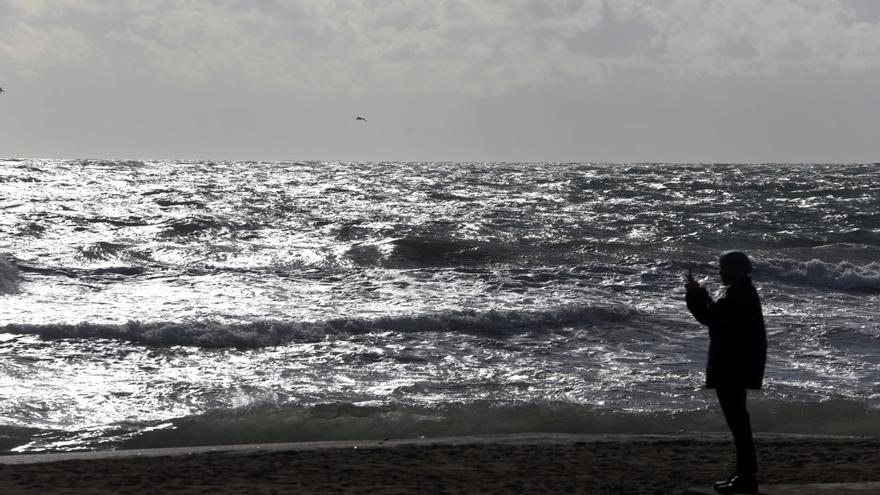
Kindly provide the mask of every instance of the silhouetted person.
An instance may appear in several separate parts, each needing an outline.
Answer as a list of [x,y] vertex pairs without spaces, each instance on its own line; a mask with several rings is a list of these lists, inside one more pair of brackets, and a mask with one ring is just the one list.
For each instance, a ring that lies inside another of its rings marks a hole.
[[712,300],[707,291],[697,283],[689,271],[685,286],[687,290],[686,299],[688,309],[699,322],[709,326],[710,341],[706,374],[706,384],[708,388],[714,388],[727,423],[733,435],[736,446],[736,472],[726,480],[715,483],[716,492],[727,494],[756,493],[758,489],[756,477],[757,464],[747,405],[747,389],[760,389],[763,381],[767,347],[766,332],[759,297],[750,277],[752,266],[748,257],[741,252],[733,251],[722,255],[720,259],[720,274],[722,283],[727,286],[725,295],[716,301]]

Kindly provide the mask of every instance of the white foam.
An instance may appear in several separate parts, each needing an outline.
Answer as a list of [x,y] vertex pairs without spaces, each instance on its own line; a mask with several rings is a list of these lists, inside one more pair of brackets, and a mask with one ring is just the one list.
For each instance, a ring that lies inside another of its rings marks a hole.
[[18,289],[18,283],[20,276],[18,268],[10,262],[2,255],[0,255],[0,294],[16,293]]
[[821,288],[829,288],[843,290],[880,290],[880,262],[874,262],[864,265],[857,265],[847,261],[843,261],[836,263],[829,263],[816,259],[805,261],[771,259],[762,261],[756,265],[756,272],[763,276],[769,276],[785,282]]
[[452,332],[481,335],[503,335],[530,332],[541,332],[560,328],[595,324],[607,321],[624,321],[637,312],[632,308],[621,306],[568,305],[541,311],[448,311],[411,315],[390,316],[371,319],[363,318],[342,318],[323,321],[288,321],[266,320],[238,323],[223,323],[208,321],[176,322],[144,322],[132,321],[122,324],[103,324],[86,322],[75,324],[12,324],[0,327],[0,332],[35,335],[48,339],[87,338],[117,339],[161,346],[180,345],[207,347],[242,347],[247,348],[280,345],[291,342],[318,341],[328,336],[362,334],[387,331],[404,333],[425,332]]

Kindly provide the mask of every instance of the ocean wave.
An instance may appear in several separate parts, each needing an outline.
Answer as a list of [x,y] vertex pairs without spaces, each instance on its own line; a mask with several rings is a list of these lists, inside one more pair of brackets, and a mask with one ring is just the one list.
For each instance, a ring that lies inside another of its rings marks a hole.
[[117,258],[121,252],[130,247],[126,244],[106,242],[96,242],[91,244],[78,248],[79,253],[84,259],[91,260],[105,260]]
[[437,236],[415,236],[398,239],[392,242],[393,249],[385,263],[392,266],[439,266],[480,264],[503,258],[507,255],[503,246],[494,243],[448,238]]
[[387,268],[425,268],[470,267],[502,264],[527,265],[557,265],[577,263],[582,259],[582,250],[584,246],[592,246],[594,241],[581,239],[562,241],[555,239],[509,241],[490,236],[479,239],[469,239],[457,238],[453,233],[439,231],[423,235],[411,235],[395,238],[387,238],[377,242],[367,242],[352,244],[345,255],[356,264],[364,266],[379,266]]
[[165,236],[184,236],[211,229],[216,229],[222,226],[222,223],[213,218],[207,217],[188,217],[183,219],[173,220],[166,223],[167,229],[163,232]]
[[97,216],[93,217],[79,217],[78,220],[87,223],[106,223],[118,227],[133,227],[150,225],[149,220],[136,216],[130,216],[126,218],[113,218],[101,216]]
[[0,255],[0,294],[8,294],[17,292],[18,288],[18,282],[20,277],[19,270],[14,264],[7,260],[4,256]]
[[[501,403],[481,400],[467,403],[446,403],[434,405],[403,405],[392,402],[379,404],[356,404],[348,402],[323,403],[307,406],[269,404],[236,409],[212,411],[204,414],[164,422],[164,428],[153,428],[139,435],[127,436],[120,448],[146,448],[158,446],[217,445],[233,443],[248,443],[425,438],[474,435],[527,433],[622,433],[672,431],[683,422],[681,417],[648,414],[616,413],[588,405],[557,401]],[[713,419],[711,429],[720,431],[723,427],[721,418]],[[696,416],[706,416],[706,412],[697,412]]]
[[[497,402],[484,400],[429,405],[403,404],[392,400],[373,403],[332,402],[304,405],[266,403],[213,411],[186,417],[140,423],[130,422],[85,430],[55,430],[0,426],[0,453],[52,452],[82,450],[133,449],[287,442],[330,441],[374,441],[525,433],[570,434],[661,434],[691,432],[727,432],[722,415],[715,405],[684,410],[636,411],[613,410],[592,404],[550,400]],[[832,435],[880,435],[880,411],[861,402],[838,400],[815,402],[768,400],[759,399],[749,403],[753,422],[765,433]]]
[[[433,406],[400,405],[394,403],[361,405],[344,402],[319,404],[311,406],[273,405],[219,411],[168,421],[165,428],[153,428],[141,435],[129,437],[124,448],[140,448],[193,445],[341,440],[370,440],[498,434],[533,433],[605,434],[625,433],[630,434],[664,433],[688,431],[719,432],[728,431],[722,416],[714,407],[679,411],[656,411],[646,412],[613,410],[589,404],[558,401],[500,403],[480,400],[466,403],[446,403]],[[765,432],[806,434],[878,435],[880,411],[868,408],[864,403],[839,400],[818,403],[771,400],[758,400],[749,405],[753,420]]]
[[203,234],[207,232],[225,231],[234,232],[258,229],[266,227],[258,222],[238,222],[227,219],[218,218],[207,216],[191,216],[164,222],[164,229],[160,235],[163,237],[184,237],[192,235]]
[[107,266],[91,268],[66,268],[44,267],[20,263],[17,267],[21,272],[30,273],[36,273],[49,276],[61,276],[71,278],[89,279],[93,277],[120,276],[130,276],[139,275],[145,273],[147,268],[138,266]]
[[0,327],[0,332],[39,336],[46,339],[116,339],[158,346],[234,347],[251,348],[281,345],[292,342],[315,342],[327,337],[385,332],[415,333],[419,332],[452,333],[493,336],[500,336],[534,332],[544,332],[562,328],[628,320],[638,313],[633,308],[622,306],[569,305],[543,311],[452,311],[373,318],[334,319],[323,321],[291,321],[263,320],[241,323],[227,323],[208,321],[174,322],[147,322],[131,321],[121,324],[82,323],[74,324],[10,324]]
[[756,275],[763,277],[770,277],[788,283],[820,288],[828,288],[840,290],[859,290],[880,291],[880,262],[872,262],[865,265],[857,265],[847,261],[843,261],[836,263],[830,263],[815,259],[806,262],[791,260],[770,259],[760,260],[755,269]]

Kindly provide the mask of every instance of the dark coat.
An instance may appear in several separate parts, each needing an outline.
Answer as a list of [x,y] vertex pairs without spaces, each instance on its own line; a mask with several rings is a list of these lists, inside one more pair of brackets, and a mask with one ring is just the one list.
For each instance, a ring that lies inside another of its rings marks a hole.
[[706,384],[708,388],[731,387],[754,389],[761,388],[765,369],[767,345],[766,333],[759,296],[750,279],[746,279],[740,282],[729,286],[724,296],[713,302],[706,289],[701,287],[687,291],[686,298],[688,309],[699,322],[709,326],[710,341],[707,366]]

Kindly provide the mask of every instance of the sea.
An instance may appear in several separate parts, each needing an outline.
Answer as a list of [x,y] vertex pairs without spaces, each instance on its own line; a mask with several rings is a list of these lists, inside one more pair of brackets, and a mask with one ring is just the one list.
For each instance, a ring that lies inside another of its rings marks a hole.
[[712,294],[722,293],[716,260],[725,250],[743,250],[754,260],[753,280],[761,295],[770,344],[764,390],[749,392],[755,431],[880,436],[880,164],[463,163],[421,162],[90,160],[4,159],[0,169],[0,454],[294,441],[392,439],[531,432],[586,433],[669,433],[727,430],[712,391],[703,387],[708,331],[691,317],[684,304],[683,274],[691,269]]

